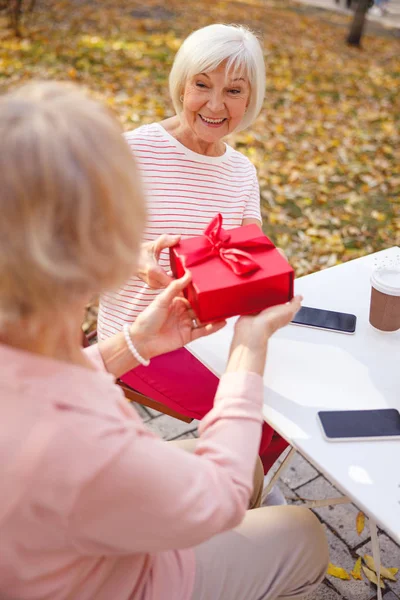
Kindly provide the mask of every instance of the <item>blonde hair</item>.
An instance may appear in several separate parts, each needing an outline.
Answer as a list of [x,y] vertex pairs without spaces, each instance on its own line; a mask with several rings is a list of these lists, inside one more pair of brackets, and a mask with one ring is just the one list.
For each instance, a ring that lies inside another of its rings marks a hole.
[[16,320],[33,317],[66,305],[70,302],[117,286],[129,277],[134,269],[145,221],[145,203],[133,157],[116,121],[108,109],[88,97],[74,85],[58,83],[30,83],[0,98],[0,328]]
[[178,116],[182,113],[182,103],[180,99],[186,84],[187,79],[199,73],[214,71],[222,62],[227,61],[226,69],[240,75],[245,74],[249,80],[251,91],[249,104],[246,112],[240,124],[236,127],[235,131],[243,130],[254,122],[261,110],[265,94],[266,81],[265,76],[265,65],[261,46],[256,36],[248,29],[242,26],[214,24],[195,31],[186,38],[175,57],[169,78],[169,85],[170,93],[175,110]]

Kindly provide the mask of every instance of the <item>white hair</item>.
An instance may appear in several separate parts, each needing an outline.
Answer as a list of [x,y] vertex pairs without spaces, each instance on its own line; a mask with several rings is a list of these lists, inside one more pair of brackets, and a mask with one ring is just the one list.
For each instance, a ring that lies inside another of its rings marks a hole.
[[176,55],[169,77],[169,87],[173,104],[178,117],[182,111],[182,103],[180,99],[184,89],[187,79],[199,73],[214,71],[222,62],[227,61],[227,71],[233,70],[235,74],[246,75],[250,85],[250,98],[246,113],[235,131],[243,130],[254,122],[261,110],[265,93],[265,66],[262,49],[259,40],[251,31],[242,26],[218,24],[214,24],[200,29],[190,34],[183,43]]
[[74,85],[50,82],[27,84],[0,99],[0,330],[24,319],[32,325],[45,318],[50,312],[59,311],[77,301],[122,284],[135,270],[145,220],[145,200],[141,190],[140,177],[128,145],[122,137],[120,127],[108,109],[90,98]]

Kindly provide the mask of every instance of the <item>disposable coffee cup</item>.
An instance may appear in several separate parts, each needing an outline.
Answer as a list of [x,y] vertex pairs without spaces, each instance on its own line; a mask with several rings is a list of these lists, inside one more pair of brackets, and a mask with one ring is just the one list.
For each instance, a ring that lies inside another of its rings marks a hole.
[[371,299],[369,320],[371,325],[380,331],[389,332],[397,331],[400,327],[400,268],[388,268],[379,268],[374,271],[371,276]]

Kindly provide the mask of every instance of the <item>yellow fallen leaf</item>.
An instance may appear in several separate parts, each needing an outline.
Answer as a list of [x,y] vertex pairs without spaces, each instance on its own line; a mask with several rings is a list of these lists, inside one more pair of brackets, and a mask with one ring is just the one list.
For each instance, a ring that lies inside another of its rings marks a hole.
[[379,221],[385,221],[386,217],[387,216],[383,213],[376,210],[372,210],[371,213],[371,217]]
[[354,566],[352,571],[350,572],[353,578],[357,580],[362,580],[361,569],[361,557],[359,557],[356,562]]
[[76,79],[77,77],[77,72],[75,68],[71,67],[67,72],[68,76],[72,79]]
[[327,574],[340,579],[345,580],[351,580],[350,576],[347,571],[343,568],[336,566],[331,563],[329,563],[327,571]]
[[396,575],[399,570],[398,568],[387,568],[387,569],[392,575]]
[[240,138],[240,142],[246,144],[253,144],[255,140],[253,135],[250,133],[244,133],[246,134],[241,134]]
[[[378,585],[377,577],[375,573],[375,572],[363,565],[362,568],[365,574],[369,580],[370,581],[376,585]],[[385,590],[385,585],[381,577],[380,580],[380,587]]]
[[356,530],[359,536],[363,532],[365,524],[365,516],[363,512],[361,511],[359,511],[356,518]]
[[[395,575],[398,571],[398,569],[394,568],[389,569],[381,565],[380,568],[380,576],[383,578],[388,579],[392,581],[397,581]],[[375,567],[375,565],[373,557],[369,555],[364,555],[364,561],[368,567],[376,573],[378,571]]]

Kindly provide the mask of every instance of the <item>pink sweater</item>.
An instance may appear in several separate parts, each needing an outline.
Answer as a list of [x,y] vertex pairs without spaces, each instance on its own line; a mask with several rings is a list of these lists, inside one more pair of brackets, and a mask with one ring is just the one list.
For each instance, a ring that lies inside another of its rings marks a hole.
[[195,572],[193,547],[216,534],[236,526],[244,516],[251,491],[253,470],[261,433],[262,378],[256,374],[236,373],[223,375],[213,410],[200,422],[197,451],[193,456],[161,440],[147,429],[134,409],[127,403],[112,376],[106,372],[97,346],[86,350],[100,370],[95,371],[0,345],[0,600],[95,600],[161,599],[188,600],[191,596]]

